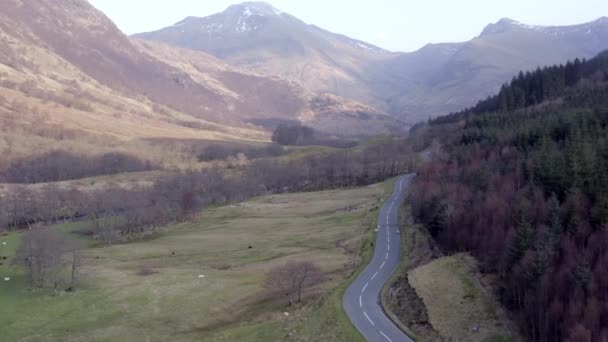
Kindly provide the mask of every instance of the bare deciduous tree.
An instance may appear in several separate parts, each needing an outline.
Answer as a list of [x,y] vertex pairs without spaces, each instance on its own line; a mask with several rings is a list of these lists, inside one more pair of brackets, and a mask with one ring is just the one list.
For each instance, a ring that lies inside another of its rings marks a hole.
[[264,287],[274,293],[285,295],[287,298],[291,307],[293,304],[301,302],[303,291],[316,285],[324,280],[324,275],[318,266],[311,262],[289,262],[284,265],[274,268],[267,273]]
[[72,240],[46,227],[34,227],[24,235],[16,252],[15,263],[24,266],[28,271],[32,285],[39,288],[47,287],[51,287],[56,290],[64,282],[64,278],[68,273],[69,266],[69,285],[72,289],[77,279],[77,271],[81,264],[81,260],[79,252],[79,245]]

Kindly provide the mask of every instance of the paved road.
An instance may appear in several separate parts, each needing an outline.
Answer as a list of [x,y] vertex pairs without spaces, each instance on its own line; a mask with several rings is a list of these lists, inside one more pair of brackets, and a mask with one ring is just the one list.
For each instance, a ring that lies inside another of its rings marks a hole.
[[392,322],[384,313],[379,303],[380,291],[399,263],[401,251],[401,242],[398,224],[398,210],[405,196],[405,191],[415,175],[409,174],[398,179],[393,193],[385,203],[380,212],[378,220],[378,228],[375,246],[375,252],[371,262],[347,290],[343,299],[343,307],[353,323],[367,340],[373,342],[414,342]]

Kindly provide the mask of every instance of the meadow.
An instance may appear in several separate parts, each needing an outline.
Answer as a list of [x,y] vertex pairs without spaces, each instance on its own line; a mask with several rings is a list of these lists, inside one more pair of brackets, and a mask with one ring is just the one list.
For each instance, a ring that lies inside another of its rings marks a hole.
[[[7,341],[261,341],[277,340],[310,341],[316,340],[355,341],[362,339],[342,311],[341,296],[348,282],[369,253],[369,241],[373,236],[373,228],[379,206],[391,189],[391,181],[354,189],[265,196],[238,204],[206,209],[190,221],[165,227],[156,234],[135,242],[105,246],[85,238],[84,263],[80,270],[80,282],[75,292],[52,293],[29,288],[26,275],[10,262],[21,237],[20,232],[0,236],[0,255],[9,257],[0,268],[0,340]],[[318,264],[329,279],[306,293],[306,303],[290,308],[284,298],[271,296],[262,286],[267,271],[290,260],[306,260]],[[79,222],[52,228],[67,234],[84,227]]]

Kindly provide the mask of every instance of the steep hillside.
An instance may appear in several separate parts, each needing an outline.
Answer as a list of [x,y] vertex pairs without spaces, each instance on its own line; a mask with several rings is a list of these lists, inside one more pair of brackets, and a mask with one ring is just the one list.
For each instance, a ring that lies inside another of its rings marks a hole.
[[[206,87],[191,80],[188,75],[143,53],[102,14],[83,1],[26,1],[7,0],[0,3],[0,103],[0,148],[4,162],[27,155],[38,154],[55,149],[66,149],[84,153],[93,153],[118,149],[136,150],[143,154],[155,153],[156,148],[142,147],[138,139],[159,138],[220,140],[268,140],[268,135],[258,129],[232,126],[205,120],[201,112],[174,102],[169,95],[180,92],[182,88],[175,80],[188,80],[189,87],[201,94],[192,97],[192,103],[213,104],[209,99],[219,97]],[[190,97],[179,97],[187,104]]]
[[591,57],[608,47],[608,19],[604,18],[582,25],[559,27],[545,27],[526,25],[506,18],[485,28],[480,36],[464,43],[431,44],[413,53],[392,53],[363,42],[329,32],[304,22],[265,3],[248,2],[231,6],[224,12],[202,18],[190,17],[172,26],[153,32],[138,34],[138,38],[164,42],[175,46],[204,51],[232,64],[253,69],[265,75],[277,76],[299,83],[309,90],[316,92],[326,92],[355,100],[409,122],[414,122],[458,110],[471,105],[479,98],[494,93],[518,71],[544,65],[564,62],[569,59]]

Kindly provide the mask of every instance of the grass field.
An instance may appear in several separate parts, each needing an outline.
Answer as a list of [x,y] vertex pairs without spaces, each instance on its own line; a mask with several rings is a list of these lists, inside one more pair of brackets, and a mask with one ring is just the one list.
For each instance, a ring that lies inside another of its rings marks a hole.
[[[104,247],[93,244],[86,251],[80,287],[75,293],[52,294],[29,290],[23,272],[9,263],[0,266],[0,280],[9,276],[11,281],[0,281],[0,341],[7,341],[322,341],[356,341],[361,339],[342,311],[341,296],[354,270],[352,266],[353,254],[360,250],[362,224],[367,220],[374,222],[383,197],[391,190],[392,181],[357,189],[260,197],[238,205],[208,209],[194,221],[168,227],[156,236],[134,243]],[[284,314],[287,309],[285,300],[269,297],[261,286],[266,270],[290,260],[308,260],[319,264],[330,279],[307,296],[310,303]],[[12,233],[0,238],[7,245],[0,248],[1,255],[12,257],[21,235]],[[144,266],[156,271],[151,276],[141,276],[137,273]],[[60,227],[67,234],[79,224]],[[364,238],[371,239],[371,229]],[[197,277],[205,274],[203,282]]]
[[460,254],[452,256],[440,258],[409,272],[410,283],[422,299],[427,309],[429,320],[435,330],[445,339],[451,341],[478,341],[491,342],[510,341],[514,340],[509,328],[509,324],[493,294],[480,282],[481,276],[478,271],[475,259],[467,254]]

